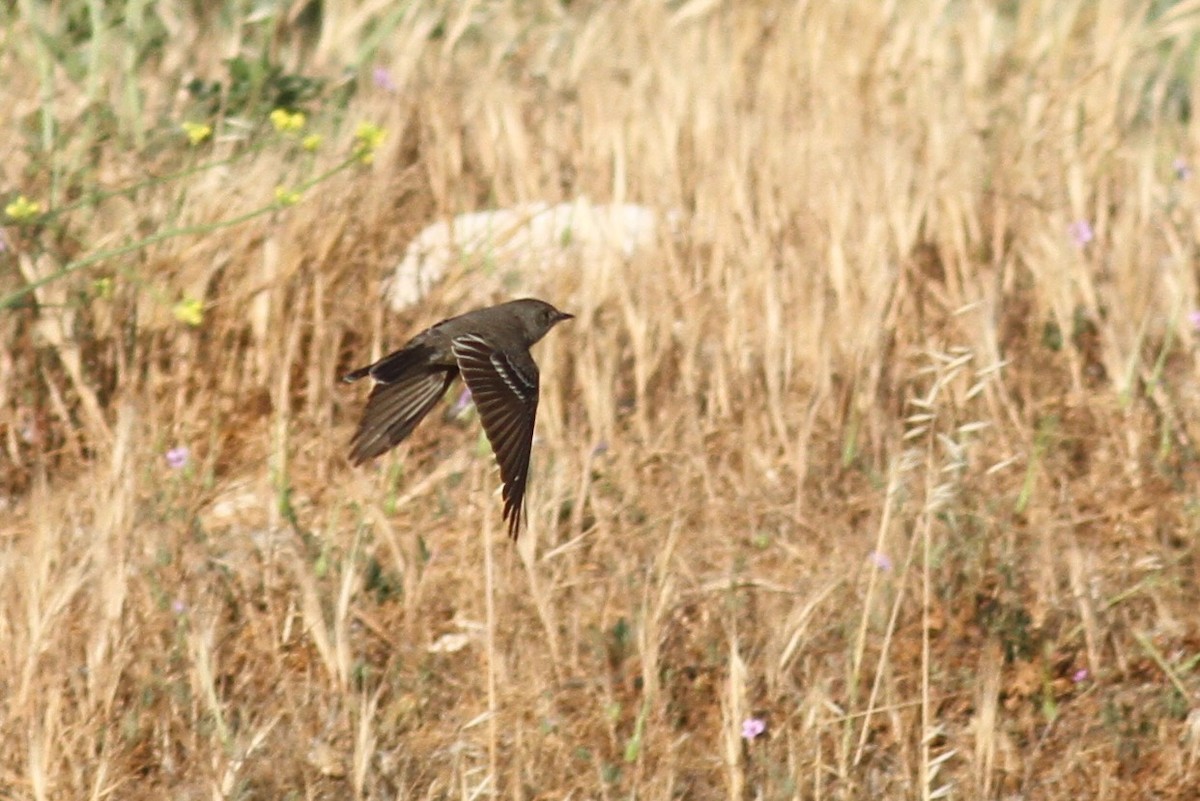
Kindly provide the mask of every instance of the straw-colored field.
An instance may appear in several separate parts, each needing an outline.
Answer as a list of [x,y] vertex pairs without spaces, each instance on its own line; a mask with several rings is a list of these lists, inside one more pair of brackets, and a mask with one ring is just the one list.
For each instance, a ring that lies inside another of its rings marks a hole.
[[[204,4],[19,0],[0,9],[0,248],[0,799],[1194,799],[1200,791],[1200,379],[1200,132],[1192,115],[1200,103],[1200,2],[550,2],[391,3],[375,0]],[[368,390],[337,378],[453,313],[530,294],[577,314],[535,347],[543,387],[524,530],[516,546],[504,537],[498,474],[476,417],[436,411],[400,449],[357,469],[346,449]],[[488,252],[459,260],[419,304],[395,313],[382,300],[385,281],[422,228],[462,213],[579,199],[644,205],[658,216],[657,235],[634,251],[596,254],[561,242],[568,257],[540,270]]]

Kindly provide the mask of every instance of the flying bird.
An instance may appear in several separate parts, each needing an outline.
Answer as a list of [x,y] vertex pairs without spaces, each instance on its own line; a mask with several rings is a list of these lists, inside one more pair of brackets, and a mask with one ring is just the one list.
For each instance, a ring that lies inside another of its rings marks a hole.
[[517,538],[527,480],[533,432],[539,397],[539,372],[529,349],[559,322],[573,317],[538,299],[519,299],[446,319],[414,336],[406,345],[373,363],[343,375],[343,382],[354,382],[369,375],[375,382],[359,425],[351,441],[350,459],[355,466],[382,454],[402,442],[438,402],[455,379],[461,376],[472,396],[498,464],[503,485],[504,516],[510,538]]

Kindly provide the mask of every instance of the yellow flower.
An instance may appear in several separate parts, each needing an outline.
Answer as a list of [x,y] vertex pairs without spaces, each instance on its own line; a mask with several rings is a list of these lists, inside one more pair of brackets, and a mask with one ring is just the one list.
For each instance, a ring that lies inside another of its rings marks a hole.
[[173,310],[173,314],[177,320],[187,325],[195,327],[200,325],[203,321],[204,310],[203,309],[203,303],[197,299],[186,296],[174,305]]
[[275,188],[275,197],[276,201],[280,206],[285,207],[296,204],[301,199],[301,192],[296,190],[289,189],[285,187],[280,186]]
[[270,120],[277,131],[283,133],[296,133],[303,129],[306,123],[305,115],[301,112],[290,112],[282,108],[276,108],[270,114]]
[[40,204],[34,201],[30,201],[23,195],[19,195],[15,200],[6,205],[5,210],[6,215],[14,220],[20,221],[27,220],[40,214],[41,210]]
[[191,145],[195,146],[210,138],[213,129],[209,125],[200,123],[188,122],[182,123],[181,128],[185,133]]
[[362,164],[369,164],[373,162],[374,154],[387,133],[384,129],[372,123],[366,122],[358,124],[355,134],[355,145],[354,154]]
[[94,281],[93,286],[96,293],[97,297],[104,299],[108,299],[112,297],[113,293],[114,283],[112,277],[102,277]]
[[320,146],[324,138],[319,134],[314,133],[304,137],[301,144],[304,150],[311,152],[316,151]]

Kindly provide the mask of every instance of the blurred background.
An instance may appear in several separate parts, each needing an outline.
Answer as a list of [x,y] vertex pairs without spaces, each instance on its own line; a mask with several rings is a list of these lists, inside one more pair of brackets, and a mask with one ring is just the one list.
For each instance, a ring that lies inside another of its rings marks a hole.
[[[1197,99],[1200,2],[901,0],[894,2],[505,2],[17,0],[0,11],[0,798],[1188,799],[1200,779],[1197,446]],[[345,454],[368,388],[337,381],[439,319],[522,295],[540,297],[577,316],[534,348],[543,382],[524,531],[515,546],[504,537],[497,470],[474,413],[452,393],[401,448],[357,470]]]

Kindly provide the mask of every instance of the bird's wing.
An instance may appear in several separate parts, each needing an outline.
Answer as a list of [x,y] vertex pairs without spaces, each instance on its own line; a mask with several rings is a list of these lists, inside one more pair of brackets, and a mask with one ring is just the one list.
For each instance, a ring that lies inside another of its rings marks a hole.
[[479,336],[468,334],[454,338],[452,348],[464,380],[471,393],[500,469],[503,485],[504,519],[509,523],[509,537],[517,538],[527,480],[533,432],[539,394],[539,375],[537,367],[527,349],[519,347],[508,350],[498,348]]
[[385,452],[404,440],[440,399],[459,371],[452,367],[430,365],[396,377],[393,381],[382,381],[372,372],[378,382],[371,392],[359,426],[351,442],[350,459],[356,466]]

